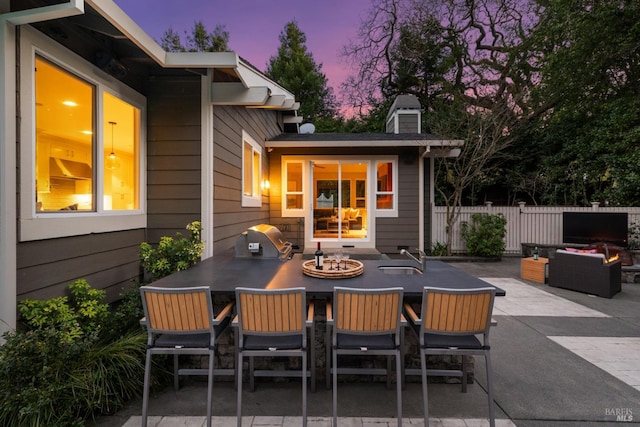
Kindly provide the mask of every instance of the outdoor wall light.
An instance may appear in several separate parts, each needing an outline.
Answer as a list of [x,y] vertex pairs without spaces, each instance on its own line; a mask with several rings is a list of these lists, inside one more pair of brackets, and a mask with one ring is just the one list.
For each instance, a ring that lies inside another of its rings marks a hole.
[[270,184],[269,180],[266,180],[266,179],[261,182],[261,188],[263,192],[264,193],[268,193],[268,192],[270,188]]

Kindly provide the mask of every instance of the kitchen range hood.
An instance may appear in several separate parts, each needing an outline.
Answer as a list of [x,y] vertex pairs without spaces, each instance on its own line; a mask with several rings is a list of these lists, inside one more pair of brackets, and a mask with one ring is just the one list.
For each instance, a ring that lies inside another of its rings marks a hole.
[[48,175],[52,178],[79,180],[91,180],[93,177],[91,166],[85,163],[51,157],[49,163],[50,170]]

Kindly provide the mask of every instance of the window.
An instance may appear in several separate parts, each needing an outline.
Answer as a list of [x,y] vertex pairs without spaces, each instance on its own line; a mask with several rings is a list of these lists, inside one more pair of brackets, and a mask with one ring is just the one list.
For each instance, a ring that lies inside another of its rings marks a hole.
[[293,216],[298,217],[303,215],[304,203],[304,187],[303,162],[299,161],[285,161],[283,164],[283,176],[282,180],[284,189],[283,194],[282,206],[283,216]]
[[104,210],[135,210],[139,208],[139,185],[138,181],[139,171],[139,163],[140,109],[109,93],[104,93],[103,100],[104,111],[103,124],[103,138],[104,142],[102,153],[105,160],[103,187]]
[[20,64],[23,70],[32,69],[33,73],[22,73],[20,93],[24,126],[21,132],[20,236],[22,241],[146,227],[144,200],[143,151],[145,98],[130,88],[106,75],[89,63],[34,31],[25,29],[21,42]]
[[93,154],[95,147],[94,107],[96,98],[96,87],[92,85],[40,57],[35,58],[35,119],[36,166],[35,170],[36,190],[36,211],[69,213],[80,211],[95,211],[93,192],[95,180]]
[[243,179],[242,186],[243,190],[242,207],[260,207],[262,203],[261,196],[261,177],[262,149],[247,133],[243,131],[243,141],[242,162],[243,168],[242,175]]
[[375,196],[376,210],[381,213],[386,211],[389,212],[396,212],[396,185],[397,179],[395,173],[394,163],[390,161],[376,161],[376,189]]
[[[98,211],[97,197],[103,196],[103,210],[134,210],[139,208],[137,176],[139,159],[140,110],[114,95],[104,91],[102,98],[102,109],[96,108],[96,87],[71,74],[41,57],[36,56],[35,86],[36,130],[36,211],[68,214]],[[102,156],[104,163],[102,192],[95,185],[95,167],[94,158],[99,141],[102,141]],[[96,138],[95,114],[102,110],[102,138]]]

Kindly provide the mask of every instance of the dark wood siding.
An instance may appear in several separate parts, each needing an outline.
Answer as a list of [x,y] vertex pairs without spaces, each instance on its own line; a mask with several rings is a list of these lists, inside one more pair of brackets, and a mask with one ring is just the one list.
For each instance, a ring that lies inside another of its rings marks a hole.
[[376,227],[376,248],[383,253],[398,253],[398,246],[418,247],[419,237],[419,197],[418,155],[417,150],[415,156],[411,158],[407,154],[399,156],[398,165],[398,218],[377,218]]
[[17,247],[17,294],[18,300],[29,298],[45,299],[66,294],[68,284],[83,277],[94,288],[107,290],[107,302],[117,300],[122,290],[131,286],[133,280],[138,280],[140,273],[140,267],[138,253],[138,246],[144,239],[144,229],[136,230],[88,235],[19,243]]
[[242,130],[246,132],[259,144],[263,147],[262,164],[263,178],[269,179],[269,172],[268,153],[264,146],[264,141],[281,133],[281,129],[278,125],[278,113],[273,111],[257,109],[248,109],[241,107],[214,107],[214,157],[213,161],[214,169],[214,215],[213,219],[214,229],[214,238],[213,247],[214,253],[227,250],[233,247],[238,236],[250,226],[262,223],[270,223],[269,210],[269,194],[263,194],[261,207],[242,207]]
[[157,243],[162,236],[173,236],[178,232],[187,237],[188,233],[185,228],[190,222],[201,219],[201,77],[195,76],[157,76],[149,79],[147,87],[148,116],[147,137],[147,199],[148,227],[146,241],[153,244]]
[[140,271],[138,248],[141,242],[157,243],[162,235],[174,235],[178,230],[184,233],[187,223],[200,218],[200,78],[196,76],[178,77],[150,77],[147,82],[147,193],[148,231],[143,229],[19,243],[17,249],[17,289],[18,299],[31,298],[43,299],[66,294],[66,286],[76,279],[85,278],[92,287],[107,290],[107,301],[117,300],[123,288],[131,287],[132,281],[139,279]]

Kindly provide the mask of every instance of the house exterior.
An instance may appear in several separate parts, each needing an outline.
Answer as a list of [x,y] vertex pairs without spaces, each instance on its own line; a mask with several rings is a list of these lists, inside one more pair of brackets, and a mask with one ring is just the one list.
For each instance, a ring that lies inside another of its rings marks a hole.
[[298,124],[295,97],[260,73],[234,53],[166,53],[111,0],[75,0],[53,3],[45,0],[0,1],[0,66],[3,74],[0,95],[0,333],[16,326],[16,301],[27,297],[46,298],[64,294],[68,282],[85,277],[92,286],[106,290],[111,302],[140,275],[138,247],[142,241],[158,242],[161,236],[186,233],[185,226],[196,219],[202,222],[206,257],[232,246],[239,233],[255,223],[269,222],[269,206],[259,186],[269,169],[263,142]]
[[433,203],[433,156],[454,155],[462,143],[420,134],[420,108],[411,97],[399,97],[389,116],[387,134],[299,134],[298,106],[292,94],[272,81],[234,53],[167,53],[111,0],[0,0],[0,182],[0,333],[16,327],[16,302],[25,298],[46,298],[62,295],[70,282],[83,277],[94,287],[106,290],[109,302],[117,299],[122,289],[140,277],[138,246],[142,241],[157,243],[161,236],[186,233],[185,226],[196,219],[202,222],[206,258],[231,249],[240,233],[255,224],[274,223],[301,249],[321,241],[325,247],[354,246],[396,253],[399,246],[422,247],[429,242],[430,207]]

